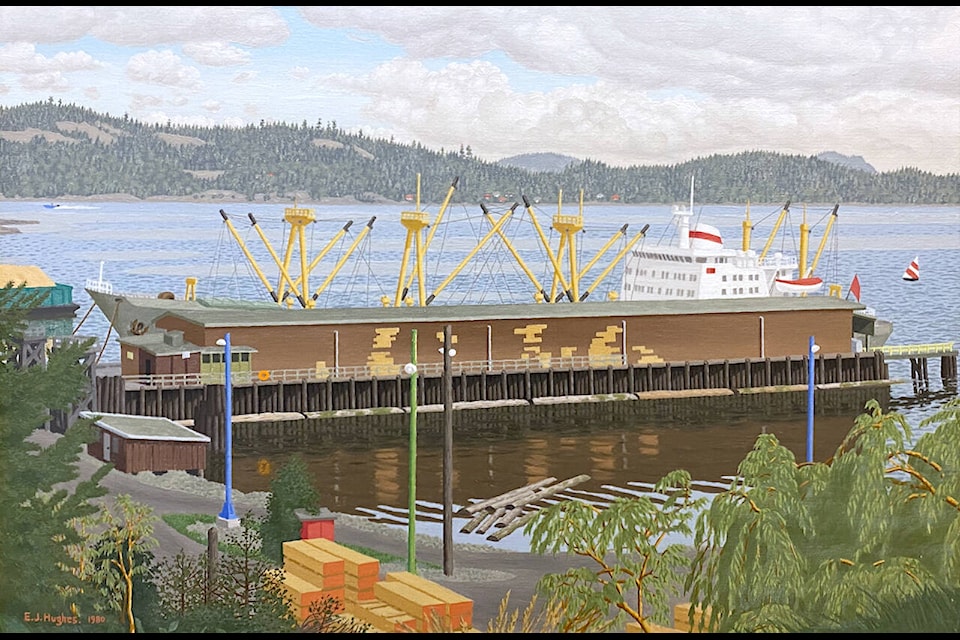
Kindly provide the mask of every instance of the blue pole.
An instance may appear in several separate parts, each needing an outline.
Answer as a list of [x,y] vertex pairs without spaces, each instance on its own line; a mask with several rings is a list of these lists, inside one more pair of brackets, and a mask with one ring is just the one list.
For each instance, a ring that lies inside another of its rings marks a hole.
[[232,502],[232,383],[231,364],[232,360],[230,335],[228,331],[224,337],[225,380],[225,499],[222,510],[219,515],[221,519],[229,521],[236,521],[237,519]]
[[809,340],[808,355],[808,387],[807,410],[807,453],[806,458],[808,463],[813,462],[814,421],[814,391],[815,387],[814,348],[815,343],[814,336],[810,336]]

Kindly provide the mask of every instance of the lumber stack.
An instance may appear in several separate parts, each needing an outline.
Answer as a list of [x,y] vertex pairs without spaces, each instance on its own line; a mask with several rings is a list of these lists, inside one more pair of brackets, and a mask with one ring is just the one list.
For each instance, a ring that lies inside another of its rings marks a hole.
[[333,610],[338,613],[344,611],[345,590],[344,560],[323,551],[303,540],[285,541],[282,546],[283,550],[284,585],[293,602],[294,614],[301,623],[309,614],[309,608],[311,604],[331,597],[339,603]]
[[311,546],[343,560],[344,564],[344,593],[347,601],[356,601],[361,602],[375,600],[374,585],[379,580],[380,570],[379,560],[363,554],[325,538],[312,538],[304,541]]
[[473,601],[443,586],[409,572],[402,571],[386,573],[386,581],[401,583],[437,599],[442,603],[442,625],[445,630],[459,630],[472,627]]
[[406,571],[390,572],[381,581],[379,560],[324,538],[312,538],[283,543],[284,563],[284,583],[293,600],[294,609],[299,621],[303,621],[309,613],[309,604],[327,597],[337,598],[342,605],[335,612],[346,613],[382,632],[439,632],[476,631],[472,626],[473,601],[443,586]]

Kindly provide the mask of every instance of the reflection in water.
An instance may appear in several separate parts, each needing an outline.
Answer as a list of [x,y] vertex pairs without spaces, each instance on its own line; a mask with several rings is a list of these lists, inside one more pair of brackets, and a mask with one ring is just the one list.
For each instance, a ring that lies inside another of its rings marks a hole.
[[[806,455],[807,421],[802,409],[785,414],[760,410],[742,411],[737,406],[623,402],[497,408],[454,412],[453,510],[476,500],[489,498],[550,476],[563,480],[586,473],[591,479],[575,488],[587,494],[614,495],[635,491],[636,486],[654,483],[668,472],[685,468],[703,491],[714,491],[732,475],[761,432],[773,433],[801,461]],[[293,452],[300,452],[314,478],[323,505],[340,512],[363,514],[405,511],[407,506],[409,416],[400,414],[271,423],[268,430],[238,425],[234,435],[234,487],[242,491],[268,491],[270,478],[256,473],[258,459],[267,458],[275,472]],[[443,414],[429,413],[418,416],[416,495],[427,511],[442,504]],[[852,426],[866,399],[854,397],[836,408],[825,403],[815,417],[815,459],[828,459]],[[880,395],[881,406],[890,399],[875,388],[868,395]],[[215,463],[210,465],[211,477],[216,477]],[[806,402],[800,392],[799,406]]]

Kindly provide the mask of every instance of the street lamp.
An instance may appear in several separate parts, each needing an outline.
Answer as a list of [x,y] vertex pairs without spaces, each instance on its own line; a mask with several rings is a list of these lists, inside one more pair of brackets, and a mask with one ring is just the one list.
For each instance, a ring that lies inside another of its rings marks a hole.
[[444,346],[439,349],[443,357],[443,369],[444,391],[443,395],[444,409],[444,441],[442,475],[443,495],[443,566],[444,574],[448,576],[453,574],[452,482],[453,472],[453,454],[452,385],[452,357],[456,355],[456,349],[451,346],[452,338],[452,326],[448,324],[444,329]]
[[819,345],[815,344],[814,336],[809,336],[808,361],[808,380],[807,425],[807,463],[813,462],[814,411],[815,365],[814,355],[820,350]]
[[239,526],[240,522],[235,513],[232,501],[232,384],[231,363],[232,359],[231,352],[230,334],[228,331],[223,338],[216,341],[217,346],[224,346],[225,378],[225,500],[221,511],[217,519],[218,524],[227,528],[234,528]]
[[415,543],[416,539],[416,462],[417,436],[417,380],[418,376],[417,357],[417,329],[411,329],[411,361],[404,366],[404,370],[410,377],[410,410],[408,489],[408,547],[407,572],[416,575]]

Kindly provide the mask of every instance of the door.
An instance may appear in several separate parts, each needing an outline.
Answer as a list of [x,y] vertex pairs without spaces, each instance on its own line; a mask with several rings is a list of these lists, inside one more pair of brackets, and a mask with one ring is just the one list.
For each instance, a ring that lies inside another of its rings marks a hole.
[[102,431],[102,439],[103,457],[105,461],[111,461],[111,434],[106,431]]

